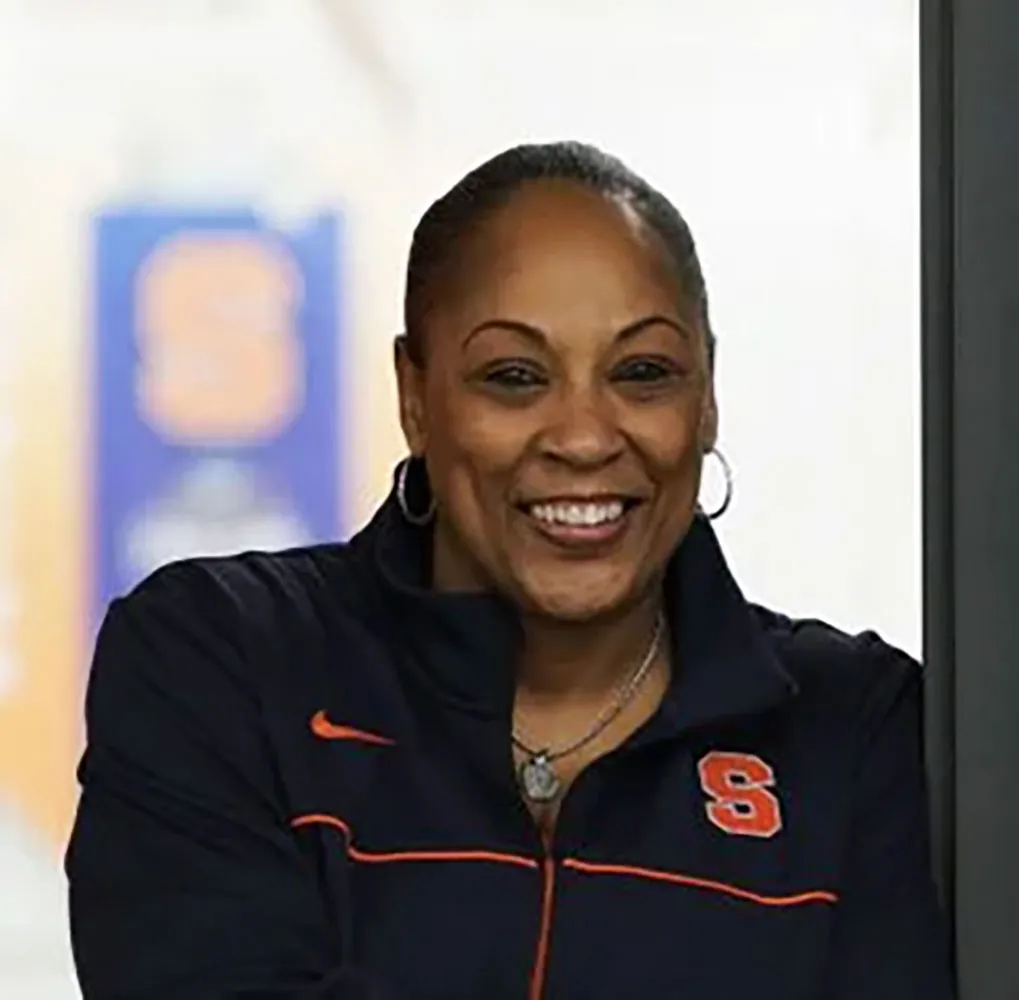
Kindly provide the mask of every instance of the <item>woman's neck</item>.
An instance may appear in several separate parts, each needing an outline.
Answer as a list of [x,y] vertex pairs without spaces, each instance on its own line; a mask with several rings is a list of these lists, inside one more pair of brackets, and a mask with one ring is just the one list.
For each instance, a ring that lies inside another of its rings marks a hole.
[[596,622],[566,623],[529,616],[522,619],[524,639],[518,671],[518,696],[538,707],[568,699],[603,699],[607,693],[614,691],[639,667],[653,640],[660,611],[660,599],[657,590],[654,595],[621,613]]
[[[614,691],[638,668],[652,641],[660,612],[662,591],[660,582],[641,599],[616,612],[590,622],[567,623],[539,615],[525,614],[521,619],[523,642],[517,669],[517,699],[538,709],[573,702],[601,700]],[[432,559],[432,585],[438,590],[450,592],[484,592],[491,587],[479,568],[440,519],[434,530]],[[663,635],[659,648],[659,658],[667,658],[666,639]]]

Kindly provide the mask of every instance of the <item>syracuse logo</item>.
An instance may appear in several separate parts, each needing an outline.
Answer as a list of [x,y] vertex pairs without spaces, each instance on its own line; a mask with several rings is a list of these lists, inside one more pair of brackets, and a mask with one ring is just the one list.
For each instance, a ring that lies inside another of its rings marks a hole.
[[746,753],[713,751],[701,758],[698,764],[698,773],[701,787],[708,800],[705,806],[707,817],[714,826],[730,835],[769,838],[775,836],[783,827],[782,807],[777,796],[772,790],[777,785],[773,768],[756,755]]

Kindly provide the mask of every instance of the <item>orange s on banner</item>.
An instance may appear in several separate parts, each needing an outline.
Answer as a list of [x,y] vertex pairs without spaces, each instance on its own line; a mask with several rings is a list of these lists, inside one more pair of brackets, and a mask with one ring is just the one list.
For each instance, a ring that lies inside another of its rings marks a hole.
[[92,481],[90,592],[93,618],[97,623],[109,602],[169,561],[252,549],[278,549],[337,538],[340,531],[341,335],[337,280],[339,217],[329,210],[318,211],[283,228],[254,209],[159,205],[111,208],[95,219],[95,306],[91,344],[93,435],[89,456]]

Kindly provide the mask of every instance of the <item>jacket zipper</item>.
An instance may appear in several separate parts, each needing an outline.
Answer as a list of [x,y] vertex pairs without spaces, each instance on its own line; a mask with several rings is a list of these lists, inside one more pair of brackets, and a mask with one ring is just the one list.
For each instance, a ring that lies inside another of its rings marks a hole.
[[542,867],[542,886],[539,931],[534,962],[528,994],[528,1000],[543,1000],[548,961],[554,903],[556,872],[556,862],[550,844],[546,839]]

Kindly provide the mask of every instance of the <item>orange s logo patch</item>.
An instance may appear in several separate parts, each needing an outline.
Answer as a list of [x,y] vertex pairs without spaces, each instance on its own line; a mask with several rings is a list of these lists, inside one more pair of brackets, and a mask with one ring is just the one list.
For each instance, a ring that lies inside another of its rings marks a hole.
[[773,768],[753,754],[713,751],[699,760],[698,769],[701,787],[710,800],[706,805],[707,818],[717,827],[728,834],[764,838],[774,837],[782,828],[783,822],[780,801],[771,790],[776,784]]

